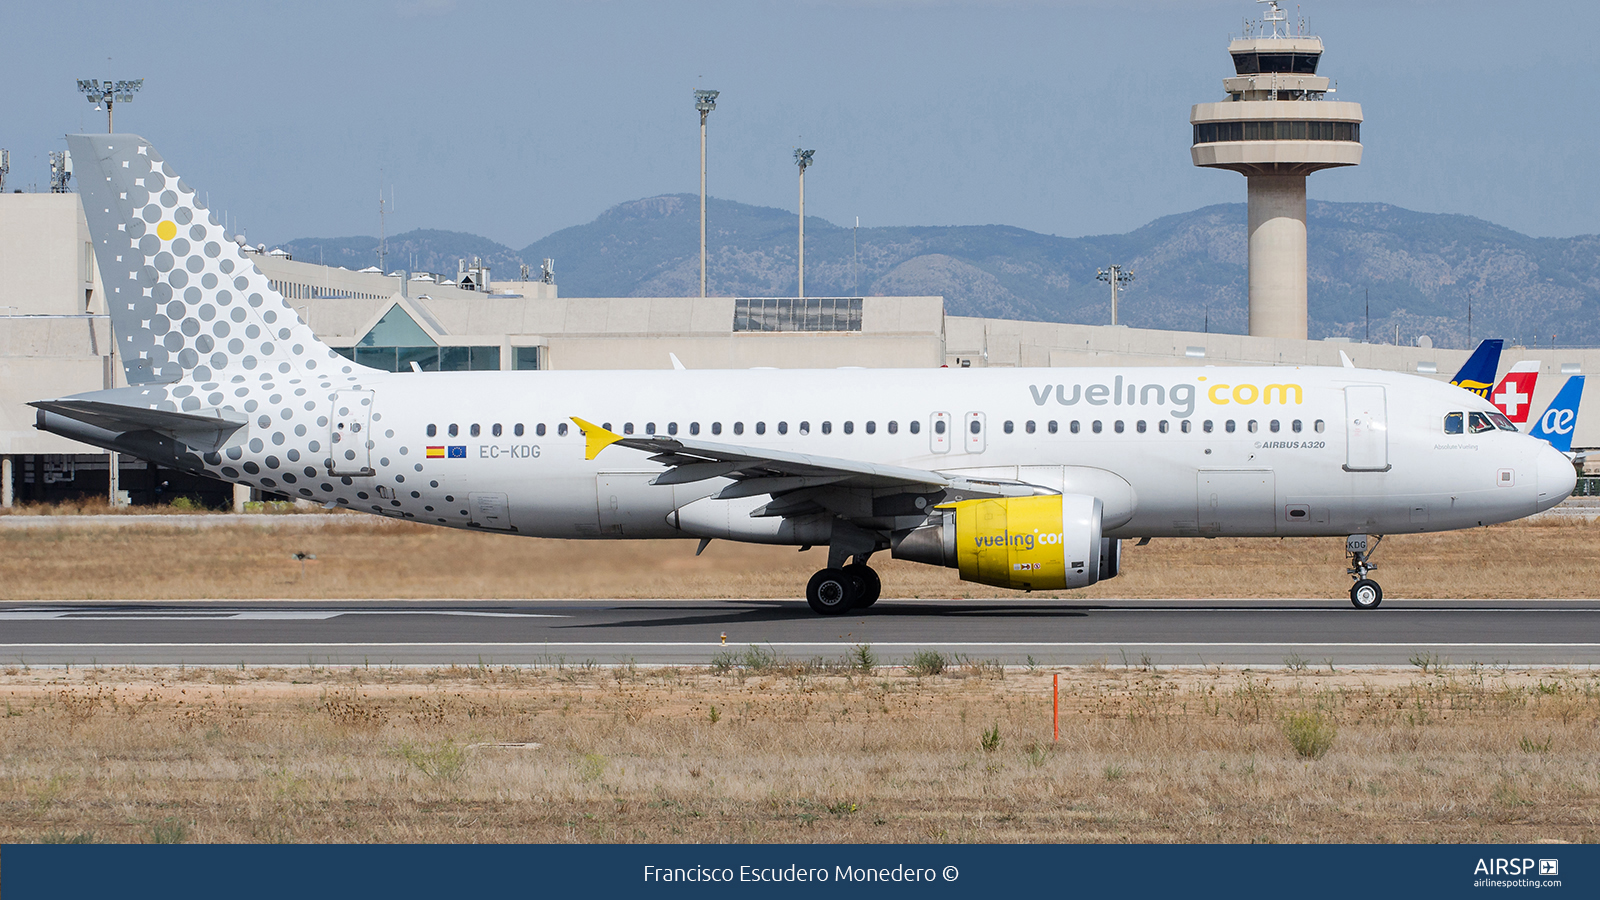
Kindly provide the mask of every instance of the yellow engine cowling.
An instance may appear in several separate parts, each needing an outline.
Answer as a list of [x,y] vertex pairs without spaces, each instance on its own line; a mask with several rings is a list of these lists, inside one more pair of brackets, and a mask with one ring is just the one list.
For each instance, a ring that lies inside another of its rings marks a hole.
[[892,554],[896,557],[959,569],[962,580],[1021,590],[1053,590],[1084,587],[1116,575],[1120,564],[1120,541],[1101,538],[1102,505],[1098,499],[1083,493],[958,501],[940,506],[931,522],[895,536]]

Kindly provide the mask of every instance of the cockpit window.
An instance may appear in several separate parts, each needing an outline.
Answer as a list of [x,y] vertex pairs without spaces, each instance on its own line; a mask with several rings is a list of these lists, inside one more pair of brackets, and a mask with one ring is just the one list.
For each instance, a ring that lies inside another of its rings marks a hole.
[[1514,432],[1518,431],[1517,427],[1503,414],[1497,412],[1493,412],[1488,414],[1491,420],[1500,430]]
[[1464,414],[1461,412],[1450,412],[1445,415],[1444,420],[1444,433],[1455,435],[1464,433]]
[[1494,430],[1495,426],[1486,413],[1478,412],[1469,412],[1469,425],[1470,433],[1476,434]]

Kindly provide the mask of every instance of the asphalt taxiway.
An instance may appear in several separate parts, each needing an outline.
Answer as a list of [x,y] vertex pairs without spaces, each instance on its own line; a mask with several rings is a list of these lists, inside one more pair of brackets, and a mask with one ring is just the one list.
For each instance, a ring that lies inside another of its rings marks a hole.
[[1405,665],[1414,661],[1493,665],[1600,665],[1600,600],[1386,600],[1380,609],[1360,612],[1341,600],[1135,600],[1080,602],[1029,599],[986,601],[885,599],[866,612],[820,618],[799,600],[225,601],[0,604],[0,663],[36,665],[400,665],[701,664],[757,646],[789,659],[839,658],[858,645],[870,644],[883,664],[896,664],[922,649],[1009,664],[1252,665],[1279,666],[1296,659],[1313,666]]

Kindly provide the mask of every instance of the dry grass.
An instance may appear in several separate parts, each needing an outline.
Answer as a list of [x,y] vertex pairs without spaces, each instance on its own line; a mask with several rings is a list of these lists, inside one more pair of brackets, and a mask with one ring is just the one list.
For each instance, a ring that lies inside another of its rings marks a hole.
[[[765,659],[722,669],[596,669],[8,671],[0,680],[0,842],[53,841],[1019,842],[1034,841],[1510,842],[1600,840],[1600,675],[1466,670],[1366,672],[1141,671],[1096,667],[1062,670],[1062,740],[1050,741],[1050,672],[956,664],[940,677]],[[1295,752],[1293,723],[1315,717],[1332,735],[1315,755]],[[494,748],[497,742],[537,742],[540,747]]]
[[[800,596],[811,573],[826,564],[825,549],[807,551],[716,542],[698,559],[691,541],[565,541],[522,538],[366,519],[315,529],[243,525],[192,529],[164,527],[0,529],[0,600],[50,600],[228,598],[760,598]],[[1378,576],[1390,598],[1596,597],[1600,562],[1600,525],[1579,520],[1543,520],[1440,534],[1391,536],[1378,555]],[[1338,597],[1349,589],[1340,539],[1159,539],[1143,549],[1125,544],[1123,576],[1084,591],[1038,595],[1070,597]],[[1018,596],[1011,592],[960,582],[954,571],[892,560],[884,553],[874,558],[889,597],[957,598]],[[303,565],[290,557],[299,551],[317,556]]]

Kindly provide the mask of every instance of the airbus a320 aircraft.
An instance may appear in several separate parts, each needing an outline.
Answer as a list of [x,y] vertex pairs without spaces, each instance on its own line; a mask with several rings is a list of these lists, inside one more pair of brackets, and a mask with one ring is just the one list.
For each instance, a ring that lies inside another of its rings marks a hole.
[[1408,375],[1351,368],[1111,368],[764,371],[542,371],[394,374],[358,366],[319,341],[150,145],[135,135],[68,136],[128,387],[35,402],[38,428],[158,463],[325,504],[444,526],[560,538],[694,538],[828,547],[828,566],[810,579],[806,599],[819,614],[870,607],[881,587],[868,562],[875,553],[958,569],[962,579],[1021,590],[1077,589],[1118,574],[1122,539],[1180,536],[1344,537],[1351,559],[1353,604],[1378,607],[1383,592],[1368,576],[1377,535],[1474,527],[1524,517],[1559,503],[1574,488],[1574,467],[1547,443],[1519,433],[1488,401],[1447,384]]

